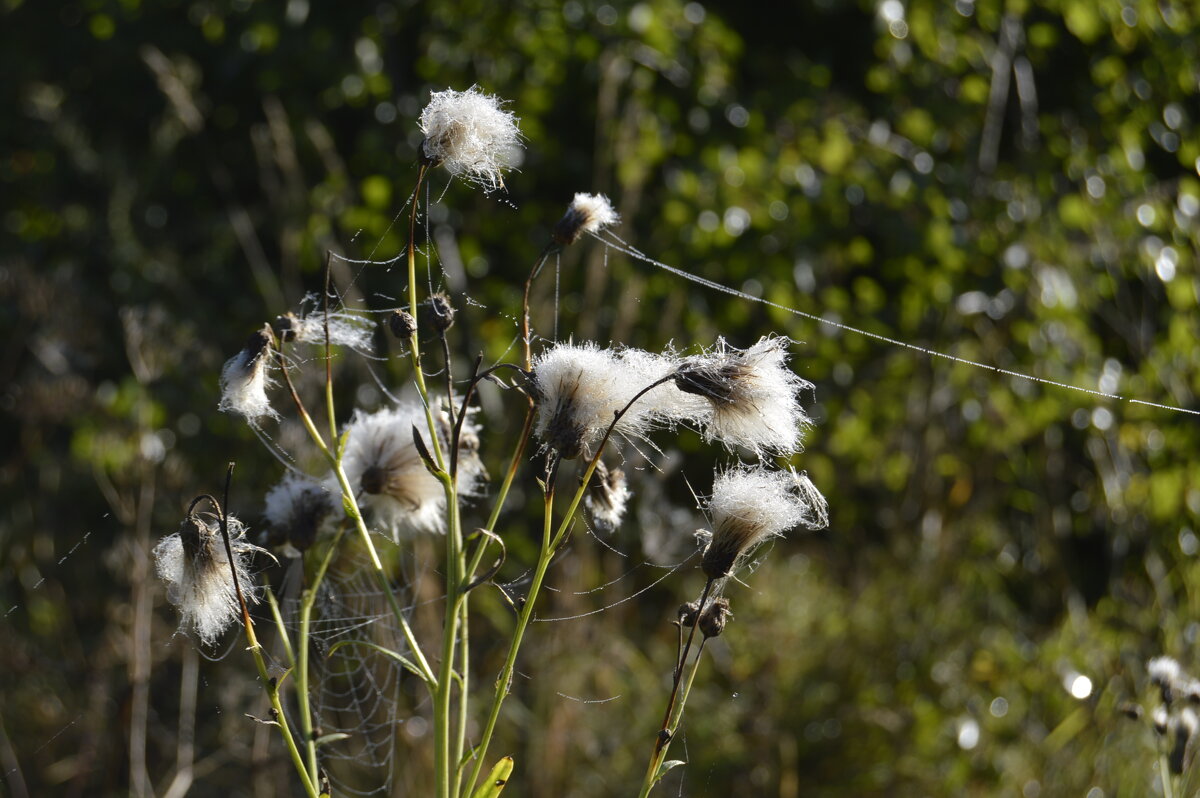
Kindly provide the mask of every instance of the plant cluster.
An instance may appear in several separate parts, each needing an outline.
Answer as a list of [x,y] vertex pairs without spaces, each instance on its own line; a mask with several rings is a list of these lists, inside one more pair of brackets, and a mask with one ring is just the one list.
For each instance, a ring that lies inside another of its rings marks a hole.
[[[785,463],[798,452],[809,421],[798,400],[807,384],[787,367],[789,339],[771,335],[742,350],[720,339],[705,349],[652,352],[620,344],[538,336],[531,322],[530,289],[553,255],[588,235],[597,239],[620,219],[605,196],[577,193],[527,276],[518,323],[518,360],[485,366],[479,355],[466,373],[455,373],[455,302],[443,292],[420,293],[415,254],[421,191],[429,170],[440,167],[487,190],[499,189],[522,139],[515,117],[496,98],[474,89],[435,93],[419,119],[424,141],[409,210],[406,305],[370,311],[337,306],[329,268],[322,297],[256,331],[222,370],[220,410],[242,416],[269,443],[265,424],[295,418],[322,457],[322,473],[305,473],[283,452],[289,470],[266,497],[264,545],[302,564],[304,582],[293,625],[269,586],[253,584],[247,559],[265,551],[246,540],[245,525],[208,496],[195,500],[179,532],[165,538],[155,550],[158,570],[182,616],[182,626],[207,644],[239,620],[273,707],[269,721],[277,726],[305,793],[313,797],[331,792],[320,747],[331,742],[313,723],[310,631],[323,581],[344,547],[357,546],[390,609],[387,621],[404,641],[398,648],[349,639],[338,645],[370,644],[403,666],[427,691],[433,732],[433,778],[439,798],[496,795],[514,766],[510,757],[489,761],[489,748],[546,575],[580,522],[608,532],[620,525],[635,485],[623,467],[632,457],[654,462],[670,432],[686,427],[727,448],[732,460],[718,469],[703,505],[708,523],[695,534],[704,588],[674,617],[679,642],[661,728],[645,733],[653,747],[639,793],[644,797],[676,762],[666,759],[709,639],[719,636],[733,615],[725,587],[751,564],[763,544],[800,525],[814,530],[828,524],[825,500],[807,476]],[[472,591],[492,583],[507,554],[504,508],[522,468],[536,468],[543,512],[540,546],[524,596],[505,595],[517,616],[499,675],[473,674],[468,645]],[[356,408],[348,418],[336,406],[334,352],[370,354],[376,326],[386,327],[411,362],[413,399],[390,399],[378,409]],[[433,535],[443,544],[433,572],[442,575],[443,618],[437,639],[420,639],[383,543],[403,548]],[[477,398],[487,384],[524,415],[520,431],[500,453],[481,445],[485,419]],[[282,675],[270,673],[248,607],[266,594],[288,662]],[[315,361],[326,369],[320,412],[302,398],[296,374]],[[473,685],[490,676],[496,686],[478,719],[471,705]],[[487,463],[502,463],[498,485],[491,481]],[[291,400],[287,414],[279,408],[280,393]],[[194,509],[205,499],[212,506],[205,516]],[[288,675],[295,693],[284,692]]]

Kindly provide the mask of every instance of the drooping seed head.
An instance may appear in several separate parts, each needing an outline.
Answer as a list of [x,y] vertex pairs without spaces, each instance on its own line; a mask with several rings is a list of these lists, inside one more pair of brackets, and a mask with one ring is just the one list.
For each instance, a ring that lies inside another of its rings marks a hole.
[[604,534],[610,533],[618,527],[624,515],[631,494],[624,471],[619,468],[609,468],[602,460],[598,461],[583,501],[595,531]]
[[237,571],[239,584],[248,603],[256,603],[259,591],[252,583],[248,568],[249,557],[254,552],[266,552],[245,540],[245,526],[231,515],[227,521],[234,561],[231,569],[217,519],[196,514],[186,517],[178,531],[162,538],[153,551],[157,573],[166,584],[168,600],[178,608],[181,614],[181,629],[193,629],[203,644],[210,645],[241,616],[233,579],[233,568]]
[[217,408],[221,411],[241,415],[253,423],[263,417],[278,418],[278,414],[271,406],[265,390],[270,383],[266,370],[270,362],[270,353],[274,336],[269,324],[252,334],[241,351],[227,361],[222,370],[220,380],[221,398]]
[[582,193],[576,193],[565,214],[555,226],[552,235],[554,243],[564,246],[574,243],[583,234],[594,234],[619,222],[619,218],[607,196]]

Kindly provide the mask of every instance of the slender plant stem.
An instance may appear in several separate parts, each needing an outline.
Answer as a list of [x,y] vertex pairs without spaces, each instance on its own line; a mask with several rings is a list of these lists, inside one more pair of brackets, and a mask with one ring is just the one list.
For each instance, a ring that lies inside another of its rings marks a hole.
[[1174,798],[1174,790],[1166,753],[1161,751],[1158,758],[1159,762],[1160,776],[1162,782],[1164,798]]
[[677,732],[681,721],[685,705],[701,661],[706,639],[702,639],[697,654],[690,666],[680,671],[681,677],[687,672],[682,681],[683,689],[678,694],[678,700],[673,700],[667,720],[656,744],[655,751],[649,762],[639,794],[639,798],[646,798],[656,784],[671,741]]
[[[206,499],[216,506],[225,550],[241,614],[248,646],[256,665],[260,678],[266,689],[272,708],[272,720],[279,729],[294,766],[309,798],[319,798],[315,783],[310,777],[290,729],[279,694],[279,681],[269,675],[259,642],[254,631],[254,626],[240,584],[228,529],[228,518],[221,506],[211,497],[206,496],[193,501],[189,514],[200,499]],[[232,477],[233,467],[231,462],[227,472],[225,491],[226,504],[228,504],[229,485]]]
[[323,580],[344,533],[343,526],[328,547],[314,575],[312,583],[304,589],[301,599],[296,681],[300,714],[301,728],[304,738],[310,774],[314,782],[319,781],[319,771],[316,740],[314,733],[309,688],[309,663],[311,622],[312,611]]
[[549,489],[545,495],[545,515],[542,546],[528,594],[520,611],[507,656],[496,684],[492,703],[480,742],[475,753],[475,764],[467,784],[468,793],[474,789],[482,772],[487,752],[503,702],[511,688],[511,681],[516,659],[526,630],[532,617],[536,598],[541,588],[545,575],[554,553],[552,546],[553,508],[553,492]]

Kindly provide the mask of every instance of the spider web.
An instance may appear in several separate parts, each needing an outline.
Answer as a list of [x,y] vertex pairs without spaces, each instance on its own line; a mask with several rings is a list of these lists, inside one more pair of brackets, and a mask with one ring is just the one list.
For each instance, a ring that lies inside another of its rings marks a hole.
[[[407,691],[418,682],[397,660],[360,643],[367,643],[407,655],[408,650],[386,598],[374,577],[372,564],[364,551],[344,541],[319,590],[310,621],[309,687],[314,728],[316,736],[346,735],[319,746],[319,764],[338,794],[371,796],[390,793],[396,780],[398,730],[404,722],[424,723]],[[419,585],[421,569],[412,565],[412,557],[404,557],[400,570],[404,576],[394,588],[402,605],[408,604]],[[290,630],[294,637],[299,631],[299,598],[287,601]]]

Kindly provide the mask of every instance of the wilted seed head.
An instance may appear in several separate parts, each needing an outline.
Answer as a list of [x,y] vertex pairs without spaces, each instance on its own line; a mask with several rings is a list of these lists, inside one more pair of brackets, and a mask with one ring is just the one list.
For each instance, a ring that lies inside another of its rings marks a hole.
[[[619,359],[611,350],[598,348],[593,344],[577,345],[560,342],[537,358],[533,366],[532,376],[538,405],[536,436],[548,447],[558,452],[563,459],[572,459],[591,452],[615,417],[647,384],[639,374],[623,367]],[[650,403],[638,399],[617,422],[614,432],[625,437],[639,437],[645,434],[656,422]]]
[[707,505],[713,528],[713,535],[703,555],[702,570],[712,580],[728,576],[762,543],[800,524],[810,525],[818,519],[811,495],[798,490],[795,472],[775,471],[760,467],[742,467],[730,468],[716,477],[712,495]]
[[[302,316],[289,312],[276,318],[275,327],[280,338],[284,341],[306,344],[325,344],[327,325],[329,344],[337,346],[344,346],[369,355],[373,351],[372,340],[374,325],[369,318],[345,311],[330,311],[327,317],[323,311],[317,310]],[[310,295],[309,301],[316,301]]]
[[609,469],[602,460],[597,462],[584,499],[585,507],[589,514],[594,528],[598,532],[606,534],[611,533],[621,522],[631,495],[624,471],[618,468]]
[[709,439],[720,440],[728,446],[741,446],[760,456],[767,454],[788,455],[800,450],[802,431],[811,423],[799,405],[797,393],[810,385],[786,367],[788,338],[764,338],[748,349],[740,350],[730,347],[720,338],[712,351],[685,359],[674,374],[674,381],[679,390],[705,398],[711,404],[711,414],[705,421],[704,432]]
[[388,319],[388,327],[392,334],[398,339],[406,341],[414,334],[417,328],[416,320],[409,311],[397,310],[393,310]]
[[1165,656],[1159,656],[1151,659],[1147,664],[1147,672],[1151,683],[1159,687],[1161,692],[1163,702],[1169,705],[1174,701],[1180,691],[1179,689],[1188,678],[1180,665],[1175,659]]
[[283,479],[266,494],[264,516],[272,532],[268,540],[274,545],[289,545],[300,553],[304,552],[314,543],[322,524],[331,512],[330,496],[327,489],[308,476],[290,471]]
[[705,638],[718,637],[722,632],[727,622],[732,616],[729,610],[729,600],[724,597],[718,597],[708,604],[700,614],[698,621],[699,629]]
[[584,233],[594,234],[619,222],[619,217],[606,196],[583,193],[576,193],[565,214],[555,226],[552,233],[554,242],[562,246],[573,244]]
[[428,318],[430,325],[439,332],[446,332],[454,323],[456,311],[447,295],[443,293],[435,293],[428,299]]
[[1162,736],[1166,734],[1169,726],[1169,715],[1165,705],[1157,705],[1151,713],[1151,719],[1153,727],[1156,733]]
[[419,127],[425,137],[420,152],[423,162],[431,166],[444,165],[453,175],[479,184],[489,191],[503,187],[502,171],[512,168],[521,147],[521,135],[517,127],[517,120],[511,112],[503,110],[500,100],[473,87],[463,92],[449,90],[433,93],[429,103],[420,114]]
[[697,620],[699,613],[699,601],[691,601],[679,606],[677,613],[677,620],[680,626],[687,628],[694,626]]
[[[230,566],[217,520],[191,514],[183,522],[178,531],[163,538],[153,551],[158,575],[166,583],[168,600],[181,611],[181,628],[193,628],[204,645],[212,644],[241,614]],[[263,550],[245,541],[245,526],[233,516],[227,520],[234,562],[242,592],[248,603],[256,603],[258,591],[252,584],[247,564],[250,553]]]
[[220,378],[221,398],[218,407],[220,411],[238,414],[253,422],[262,417],[278,418],[276,411],[271,406],[265,390],[269,383],[266,371],[274,336],[269,325],[265,326],[251,335],[244,348],[224,365]]

